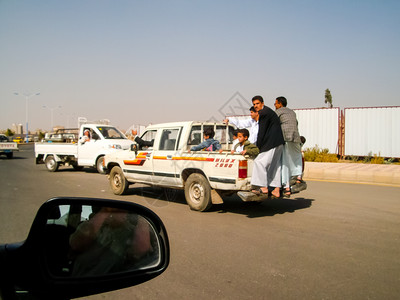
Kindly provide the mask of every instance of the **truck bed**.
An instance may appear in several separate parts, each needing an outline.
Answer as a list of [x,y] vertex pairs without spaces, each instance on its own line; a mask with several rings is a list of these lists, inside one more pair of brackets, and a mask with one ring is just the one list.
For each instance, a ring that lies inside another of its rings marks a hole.
[[78,144],[76,143],[55,143],[57,142],[47,143],[38,142],[36,143],[35,144],[35,155],[37,156],[41,154],[46,154],[67,155],[72,155],[76,156],[78,152]]

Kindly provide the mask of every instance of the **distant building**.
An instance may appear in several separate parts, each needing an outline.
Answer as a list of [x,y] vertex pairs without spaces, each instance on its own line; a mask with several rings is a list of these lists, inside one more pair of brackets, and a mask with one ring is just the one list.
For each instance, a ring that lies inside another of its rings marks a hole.
[[23,131],[23,125],[21,124],[14,124],[16,123],[12,124],[12,131],[16,132],[14,133],[17,134],[21,134],[25,133]]
[[56,131],[61,129],[65,129],[65,127],[63,126],[54,126],[52,129],[55,133]]

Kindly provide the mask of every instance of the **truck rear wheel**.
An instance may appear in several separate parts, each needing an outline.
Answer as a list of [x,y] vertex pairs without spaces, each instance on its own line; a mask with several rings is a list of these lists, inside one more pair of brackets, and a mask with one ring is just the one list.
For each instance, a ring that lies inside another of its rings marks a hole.
[[186,200],[191,209],[197,211],[205,211],[209,209],[212,205],[211,196],[211,188],[209,184],[207,179],[201,174],[197,173],[192,173],[188,178],[186,182],[184,187],[185,195]]
[[116,166],[111,169],[109,180],[111,188],[114,194],[119,195],[127,194],[126,193],[129,187],[129,184],[124,175],[120,167]]
[[59,164],[58,164],[53,156],[54,155],[48,155],[45,161],[46,168],[51,172],[54,172],[58,170]]
[[103,167],[104,156],[100,156],[97,160],[96,162],[96,166],[98,173],[103,174],[105,174],[106,171],[105,170],[104,165]]
[[6,157],[9,159],[12,159],[13,157],[13,152],[8,152],[10,153],[6,153]]

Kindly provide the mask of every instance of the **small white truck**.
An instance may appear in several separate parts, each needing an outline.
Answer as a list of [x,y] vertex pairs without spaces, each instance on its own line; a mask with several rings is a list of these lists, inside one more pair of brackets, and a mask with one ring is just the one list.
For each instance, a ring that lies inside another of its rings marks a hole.
[[[232,146],[234,126],[221,123],[204,123],[191,122],[168,123],[148,126],[140,139],[147,141],[152,141],[153,146],[140,149],[138,145],[134,145],[130,151],[116,152],[105,156],[104,164],[108,174],[111,188],[114,194],[121,195],[126,193],[130,184],[141,183],[176,189],[184,189],[186,200],[192,210],[205,211],[210,208],[212,204],[218,204],[223,203],[223,196],[232,194],[238,191],[245,191],[250,189],[253,160],[238,153],[231,154],[230,150]],[[203,129],[208,126],[214,127],[215,135],[214,139],[219,140],[224,151],[220,153],[216,151],[189,151],[192,146],[197,145],[203,141]]]
[[19,151],[18,146],[19,145],[15,142],[9,142],[9,141],[6,135],[2,134],[0,134],[0,155],[7,155],[5,156],[9,159],[13,158],[13,152],[15,151]]
[[[72,166],[76,170],[81,170],[85,167],[95,167],[99,173],[104,174],[103,161],[104,155],[121,150],[125,150],[129,149],[133,141],[128,140],[125,135],[113,126],[100,124],[82,124],[79,130],[79,140],[67,143],[63,142],[43,142],[35,143],[35,150],[36,164],[44,163],[49,171],[53,172],[57,171],[60,165]],[[85,139],[84,135],[84,131],[88,131],[89,139]]]

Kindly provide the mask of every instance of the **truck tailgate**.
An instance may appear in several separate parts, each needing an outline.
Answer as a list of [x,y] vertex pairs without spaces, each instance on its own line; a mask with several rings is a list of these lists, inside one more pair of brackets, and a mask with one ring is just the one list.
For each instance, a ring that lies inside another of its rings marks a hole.
[[10,143],[4,142],[6,143],[0,143],[0,150],[4,151],[5,150],[18,150],[18,146],[17,143]]

